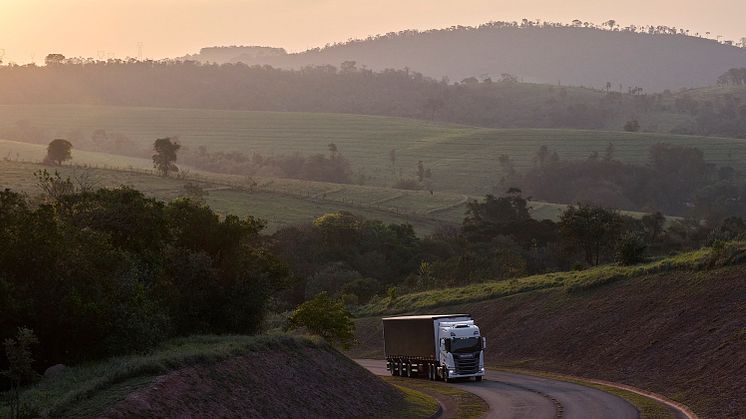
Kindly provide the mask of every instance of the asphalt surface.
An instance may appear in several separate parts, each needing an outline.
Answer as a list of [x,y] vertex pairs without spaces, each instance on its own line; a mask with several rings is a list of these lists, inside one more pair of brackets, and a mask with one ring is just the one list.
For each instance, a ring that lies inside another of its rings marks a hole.
[[[479,383],[472,381],[457,382],[453,385],[473,393],[484,399],[490,408],[486,418],[533,419],[552,418],[575,419],[603,418],[608,419],[637,419],[640,415],[635,407],[622,398],[596,389],[570,383],[549,379],[504,372],[488,371],[484,381]],[[377,375],[389,375],[383,360],[355,360]]]

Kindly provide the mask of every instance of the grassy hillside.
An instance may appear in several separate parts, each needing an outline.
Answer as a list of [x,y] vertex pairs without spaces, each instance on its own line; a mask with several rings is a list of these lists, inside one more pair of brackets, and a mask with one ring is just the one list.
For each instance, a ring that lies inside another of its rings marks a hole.
[[[399,417],[402,411],[418,413],[415,417],[428,417],[438,406],[417,394],[399,392],[321,341],[281,336],[241,337],[211,337],[207,336],[175,340],[146,355],[127,356],[65,369],[57,375],[43,379],[39,384],[22,393],[21,400],[29,411],[48,417],[82,418],[87,417],[160,417],[164,415],[181,417],[232,416],[251,417],[348,417],[361,415],[373,417]],[[367,388],[365,394],[359,394],[359,387]],[[346,380],[336,379],[343,374]]]
[[[401,193],[383,188],[349,186],[345,188],[332,184],[276,179],[253,179],[258,183],[253,187],[245,178],[201,173],[193,173],[184,178],[164,178],[145,171],[94,168],[74,166],[52,167],[34,163],[0,161],[0,187],[23,191],[34,197],[42,192],[36,184],[34,172],[41,170],[57,171],[64,177],[86,177],[87,181],[97,187],[117,187],[122,185],[132,187],[158,199],[169,200],[186,195],[184,185],[188,183],[198,183],[209,195],[204,197],[206,203],[219,213],[243,216],[251,215],[266,220],[270,231],[286,225],[311,222],[317,217],[326,213],[343,210],[369,218],[391,223],[411,223],[420,234],[430,233],[442,224],[459,224],[463,218],[464,212],[463,197],[459,195],[437,195],[433,197],[429,193],[415,192]],[[550,204],[540,204],[537,215],[555,217],[560,207]],[[432,208],[448,207],[448,211],[431,213]]]
[[[250,178],[186,169],[178,177],[164,178],[156,175],[149,159],[116,156],[111,154],[73,150],[73,165],[53,167],[38,164],[46,152],[42,145],[0,140],[0,154],[6,158],[0,162],[0,187],[24,191],[32,196],[40,193],[33,173],[40,170],[59,171],[63,177],[84,177],[95,187],[114,187],[126,185],[163,200],[169,200],[185,195],[184,184],[196,183],[209,193],[204,199],[212,208],[223,214],[252,215],[268,221],[270,231],[286,225],[310,222],[317,217],[326,213],[343,210],[388,223],[410,223],[421,234],[429,234],[442,224],[456,225],[461,223],[465,215],[467,200],[482,198],[477,195],[467,195],[447,192],[407,191],[381,187],[307,181],[288,179],[257,177]],[[534,218],[556,220],[566,206],[532,200],[531,211]],[[632,217],[641,217],[642,213],[624,212]]]
[[[487,362],[495,366],[541,370],[624,383],[659,393],[687,405],[703,418],[741,417],[746,408],[746,401],[742,396],[746,381],[746,306],[746,277],[742,274],[746,258],[746,245],[740,242],[718,250],[708,249],[633,268],[605,267],[578,273],[561,273],[503,282],[504,289],[497,283],[403,296],[393,302],[392,308],[377,307],[385,312],[471,312],[488,339]],[[352,356],[382,357],[380,316],[363,318],[358,321],[358,345]]]
[[[0,132],[6,139],[45,143],[54,137],[69,138],[74,144],[90,142],[92,132],[102,128],[110,134],[123,134],[138,144],[144,157],[148,156],[154,138],[176,135],[187,148],[194,150],[202,144],[212,151],[240,151],[248,154],[258,152],[266,155],[299,152],[306,154],[325,153],[329,143],[333,141],[351,162],[355,171],[371,177],[370,183],[380,186],[391,186],[400,172],[406,177],[414,177],[417,162],[421,160],[433,171],[433,187],[438,191],[480,195],[492,191],[501,175],[497,158],[502,154],[510,155],[519,169],[529,167],[536,152],[543,144],[558,152],[562,159],[582,159],[596,151],[602,154],[609,143],[614,143],[617,158],[627,162],[647,162],[649,146],[661,142],[699,147],[704,150],[706,160],[721,165],[728,165],[746,171],[746,140],[661,134],[551,129],[492,129],[440,124],[410,119],[334,114],[224,111],[212,110],[138,108],[126,107],[54,105],[0,106]],[[396,148],[396,166],[392,167],[388,153]],[[13,158],[15,154],[1,150],[3,157]],[[140,164],[133,161],[119,166]]]

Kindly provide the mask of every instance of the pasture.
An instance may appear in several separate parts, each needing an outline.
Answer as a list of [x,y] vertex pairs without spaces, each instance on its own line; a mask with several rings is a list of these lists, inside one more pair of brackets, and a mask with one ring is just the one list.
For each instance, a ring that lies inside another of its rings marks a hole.
[[[660,142],[700,147],[704,152],[707,160],[718,165],[728,165],[740,170],[746,170],[746,140],[653,133],[631,133],[616,131],[592,131],[549,129],[492,129],[434,123],[410,119],[338,114],[225,111],[218,110],[141,108],[101,106],[54,105],[15,105],[0,107],[0,138],[46,144],[51,138],[65,138],[75,143],[88,144],[93,130],[102,129],[108,133],[125,135],[141,147],[138,151],[143,157],[149,156],[149,148],[156,137],[176,136],[189,151],[203,144],[210,151],[239,151],[249,154],[256,152],[266,155],[295,153],[324,153],[332,141],[351,162],[355,171],[370,177],[368,183],[378,186],[391,186],[399,175],[414,177],[417,162],[422,160],[433,172],[433,188],[438,191],[477,195],[493,192],[501,174],[497,158],[503,154],[510,156],[518,169],[529,167],[537,150],[543,145],[558,153],[562,159],[581,159],[596,151],[602,154],[609,143],[614,143],[616,159],[639,163],[647,161],[649,147]],[[390,150],[396,150],[396,161],[392,164]],[[118,166],[125,167],[136,163],[123,161]]]

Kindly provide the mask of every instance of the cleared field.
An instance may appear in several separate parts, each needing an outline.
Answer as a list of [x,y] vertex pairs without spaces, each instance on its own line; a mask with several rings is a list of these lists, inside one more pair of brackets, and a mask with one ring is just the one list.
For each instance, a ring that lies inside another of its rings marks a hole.
[[[59,137],[73,139],[78,136],[86,142],[96,128],[125,135],[140,144],[145,151],[156,137],[177,136],[186,147],[193,149],[202,144],[210,150],[257,152],[267,155],[285,153],[324,153],[328,144],[333,141],[351,161],[356,170],[370,176],[373,184],[383,186],[392,184],[400,171],[405,176],[413,177],[417,161],[422,160],[433,172],[434,190],[479,195],[492,191],[499,177],[498,157],[503,153],[512,157],[518,168],[530,167],[533,156],[540,146],[546,145],[565,159],[585,158],[594,151],[603,152],[609,143],[613,143],[619,159],[631,162],[646,162],[650,145],[662,142],[700,147],[708,160],[719,165],[728,165],[746,171],[746,140],[661,134],[600,131],[517,129],[490,129],[433,123],[408,119],[335,114],[224,111],[216,110],[140,108],[101,106],[45,105],[22,106],[0,106],[0,133],[9,139],[28,141],[23,136],[30,132],[43,139]],[[388,153],[396,148],[396,166],[392,167]]]

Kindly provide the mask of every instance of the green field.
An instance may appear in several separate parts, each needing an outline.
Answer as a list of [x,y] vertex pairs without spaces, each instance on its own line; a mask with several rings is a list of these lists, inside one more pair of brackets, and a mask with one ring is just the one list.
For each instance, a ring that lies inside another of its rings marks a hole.
[[[51,172],[57,170],[64,177],[78,178],[85,177],[96,187],[130,186],[158,199],[169,200],[185,195],[184,185],[190,182],[197,183],[209,193],[205,198],[206,202],[219,213],[243,216],[251,215],[267,220],[269,232],[286,225],[308,223],[324,213],[346,210],[367,218],[392,223],[410,223],[420,235],[431,233],[439,226],[445,224],[456,225],[461,223],[465,215],[467,201],[481,198],[477,195],[469,195],[446,192],[406,191],[383,187],[319,182],[288,179],[255,177],[251,178],[186,169],[176,177],[164,178],[155,174],[150,160],[99,153],[74,150],[72,163],[59,167],[46,166],[39,164],[45,154],[45,146],[0,140],[0,154],[6,157],[0,161],[0,187],[23,191],[33,196],[41,193],[35,182],[34,172],[45,169]],[[531,207],[534,218],[557,220],[565,205],[533,201]],[[642,213],[624,212],[638,218]]]
[[[123,134],[140,144],[144,156],[155,137],[176,136],[189,150],[203,144],[211,151],[241,151],[246,153],[259,152],[266,155],[299,152],[306,154],[324,152],[330,142],[336,143],[342,153],[351,160],[355,171],[370,176],[372,185],[387,186],[393,183],[400,169],[405,176],[413,177],[417,161],[422,160],[433,172],[434,190],[477,195],[492,192],[499,175],[498,155],[507,154],[514,159],[518,168],[530,167],[533,154],[544,144],[557,152],[563,159],[585,158],[593,151],[603,152],[609,143],[614,143],[617,157],[628,162],[646,162],[650,145],[661,142],[700,147],[710,162],[746,170],[746,140],[664,134],[548,129],[492,129],[442,124],[409,119],[336,114],[225,111],[192,109],[172,109],[63,105],[0,106],[0,131],[8,139],[27,141],[24,133],[31,132],[45,140],[59,137],[86,142],[95,129],[104,129],[110,134]],[[390,149],[397,149],[397,168],[392,168],[389,156]]]

